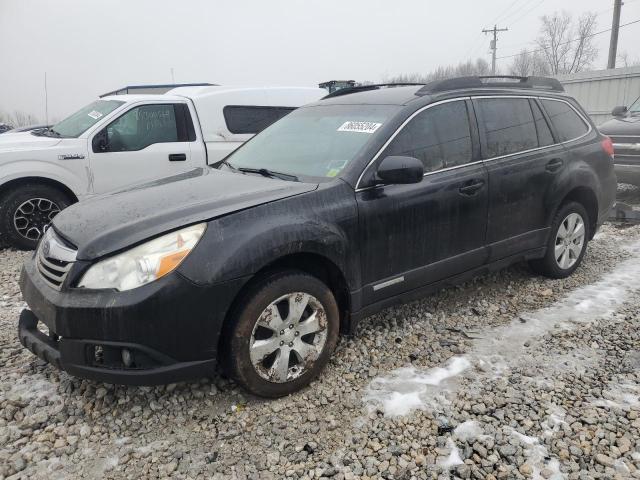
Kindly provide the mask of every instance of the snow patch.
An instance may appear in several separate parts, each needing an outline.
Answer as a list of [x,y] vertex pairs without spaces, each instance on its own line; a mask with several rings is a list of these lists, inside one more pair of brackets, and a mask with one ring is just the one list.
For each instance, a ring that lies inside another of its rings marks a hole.
[[449,456],[445,458],[438,462],[438,465],[444,469],[450,469],[455,467],[464,463],[460,455],[459,449],[458,449],[453,440],[450,437],[447,441],[447,446],[450,450]]
[[[474,365],[477,374],[472,381],[479,382],[487,378],[499,378],[515,366],[525,363],[537,364],[547,361],[526,354],[524,344],[534,341],[555,330],[570,330],[603,318],[610,318],[627,299],[640,290],[640,242],[635,242],[623,248],[632,255],[595,283],[574,290],[563,299],[548,307],[520,316],[507,325],[486,330],[484,337],[475,340],[469,355],[452,357],[444,367],[431,368],[425,371],[409,367],[393,370],[386,375],[373,379],[365,392],[364,402],[378,407],[388,416],[400,416],[409,414],[412,410],[424,410],[437,407],[445,393],[455,391],[457,384],[453,379]],[[557,426],[558,418],[549,417],[549,421],[553,423],[549,428],[552,432]],[[576,369],[580,364],[581,358],[575,357],[574,361]],[[628,396],[617,399],[628,403],[632,398]],[[553,365],[543,365],[548,369],[552,369]],[[608,400],[615,403],[615,399]]]
[[426,409],[432,394],[437,394],[439,386],[440,387],[469,368],[471,364],[466,357],[457,356],[451,358],[444,367],[436,367],[425,371],[421,371],[413,367],[407,367],[394,370],[388,376],[375,378],[366,390],[364,400],[369,403],[381,407],[386,416],[400,416],[405,415],[416,409]]
[[453,433],[456,438],[464,442],[467,442],[483,436],[483,430],[480,426],[476,421],[469,420],[464,422],[460,424],[454,429]]
[[640,386],[633,384],[610,384],[608,389],[602,392],[602,399],[599,399],[593,402],[594,405],[599,407],[614,408],[625,410],[640,406]]

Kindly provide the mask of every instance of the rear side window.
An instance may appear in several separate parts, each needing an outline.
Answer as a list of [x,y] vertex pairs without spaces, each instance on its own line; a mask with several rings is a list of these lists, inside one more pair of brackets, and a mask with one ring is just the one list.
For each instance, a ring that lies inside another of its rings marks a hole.
[[542,100],[542,103],[548,115],[561,142],[572,140],[582,136],[588,131],[588,127],[585,123],[570,105],[562,101]]
[[480,120],[485,127],[486,147],[485,158],[491,158],[511,154],[535,148],[539,146],[536,128],[531,108],[528,99],[514,98],[492,98],[477,100]]
[[409,122],[394,139],[385,152],[385,156],[395,155],[415,157],[423,162],[425,172],[430,172],[445,168],[469,163],[472,158],[472,145],[467,108],[464,101],[456,101],[434,106],[423,111]]
[[230,105],[224,107],[223,112],[226,124],[229,131],[234,134],[256,134],[294,110],[296,108],[288,107],[254,106],[236,106]]
[[551,131],[544,116],[537,103],[533,100],[531,100],[531,106],[533,110],[534,118],[539,142],[539,146],[545,146],[552,145],[554,141]]

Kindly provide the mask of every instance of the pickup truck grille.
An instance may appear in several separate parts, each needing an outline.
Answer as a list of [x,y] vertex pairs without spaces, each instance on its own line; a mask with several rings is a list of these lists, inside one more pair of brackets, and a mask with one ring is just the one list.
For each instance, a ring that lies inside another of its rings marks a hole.
[[38,270],[42,278],[48,285],[57,290],[61,289],[68,274],[75,261],[76,251],[66,245],[49,229],[43,237],[38,248],[36,255],[36,262]]

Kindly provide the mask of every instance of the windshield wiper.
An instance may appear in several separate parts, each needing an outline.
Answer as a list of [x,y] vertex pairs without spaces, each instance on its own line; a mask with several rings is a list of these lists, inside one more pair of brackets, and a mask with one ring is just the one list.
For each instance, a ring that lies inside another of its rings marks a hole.
[[[263,168],[256,168],[240,167],[236,169],[241,172],[250,173],[254,173],[262,175],[266,177],[273,178],[277,178],[285,180],[294,181],[299,181],[297,176],[274,171]],[[234,166],[230,168],[235,168]]]

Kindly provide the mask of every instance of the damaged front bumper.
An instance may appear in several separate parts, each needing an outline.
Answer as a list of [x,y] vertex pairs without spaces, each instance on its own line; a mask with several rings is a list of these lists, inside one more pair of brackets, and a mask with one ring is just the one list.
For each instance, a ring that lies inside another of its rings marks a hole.
[[211,375],[215,369],[219,336],[228,306],[239,288],[241,280],[209,286],[197,285],[175,272],[147,285],[125,292],[72,288],[54,289],[44,282],[32,259],[25,262],[20,281],[21,291],[29,308],[21,312],[18,324],[18,336],[21,344],[43,360],[75,376],[108,383],[135,385],[153,385],[169,383]]

